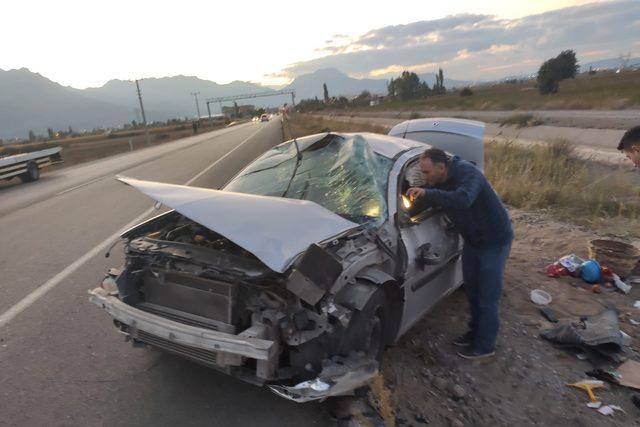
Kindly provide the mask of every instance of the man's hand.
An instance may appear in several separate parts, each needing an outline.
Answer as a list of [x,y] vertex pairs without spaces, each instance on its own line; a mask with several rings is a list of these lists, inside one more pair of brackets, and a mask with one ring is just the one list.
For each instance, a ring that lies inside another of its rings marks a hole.
[[412,187],[408,189],[407,194],[410,199],[413,202],[415,199],[426,196],[426,191],[424,188],[416,187]]

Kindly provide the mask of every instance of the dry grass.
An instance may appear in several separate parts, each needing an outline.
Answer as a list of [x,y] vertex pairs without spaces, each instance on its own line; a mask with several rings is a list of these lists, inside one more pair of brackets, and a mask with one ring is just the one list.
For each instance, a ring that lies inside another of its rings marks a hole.
[[[529,146],[506,142],[491,142],[485,145],[485,174],[503,200],[510,206],[532,211],[547,211],[564,220],[593,227],[602,232],[608,232],[620,235],[625,234],[632,237],[640,237],[640,174],[628,167],[616,167],[576,157],[570,143],[564,140],[558,140],[548,144]],[[387,133],[387,129],[381,126],[342,122],[303,115],[299,115],[292,120],[291,129],[299,136],[320,132],[324,128],[338,131]]]
[[541,120],[537,119],[531,114],[515,114],[510,116],[509,116],[500,121],[500,126],[511,125],[515,126],[519,128],[529,127],[541,125],[543,123]]
[[600,72],[594,75],[583,74],[574,79],[562,80],[558,94],[540,95],[533,80],[515,84],[505,83],[494,85],[473,86],[473,95],[461,97],[457,91],[425,99],[406,102],[391,102],[364,109],[366,111],[388,110],[399,111],[410,111],[434,109],[475,110],[585,109],[619,109],[640,107],[640,71],[628,71],[617,74],[612,72]]
[[603,165],[589,160],[578,159],[573,153],[572,145],[563,139],[547,144],[526,147],[512,143],[501,143],[493,142],[486,145],[485,160],[486,167],[485,174],[496,190],[507,203],[515,207],[531,210],[551,210],[566,218],[579,218],[585,220],[592,220],[598,218],[621,218],[634,220],[640,218],[640,199],[635,175],[628,169]]
[[283,126],[283,131],[286,141],[295,137],[299,137],[328,131],[339,132],[368,132],[385,134],[389,131],[386,127],[374,124],[355,124],[347,123],[336,120],[328,120],[321,117],[313,116],[305,114],[296,114],[289,122]]

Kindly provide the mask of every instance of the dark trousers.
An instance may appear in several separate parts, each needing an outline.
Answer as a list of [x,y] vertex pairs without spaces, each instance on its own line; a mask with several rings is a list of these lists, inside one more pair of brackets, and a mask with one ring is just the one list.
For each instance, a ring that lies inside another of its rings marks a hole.
[[468,298],[471,312],[470,326],[474,339],[474,350],[482,353],[494,351],[499,326],[499,305],[503,282],[503,276],[507,259],[511,248],[511,243],[493,248],[475,247],[465,243],[462,255],[464,290]]

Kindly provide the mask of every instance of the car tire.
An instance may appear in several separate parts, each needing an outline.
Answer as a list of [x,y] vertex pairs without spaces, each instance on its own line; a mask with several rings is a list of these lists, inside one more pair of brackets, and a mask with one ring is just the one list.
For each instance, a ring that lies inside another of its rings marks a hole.
[[20,179],[24,182],[31,182],[35,181],[39,179],[39,170],[38,165],[34,162],[28,162],[27,165],[27,171],[21,175],[20,174]]
[[387,314],[387,310],[385,302],[385,295],[383,289],[377,289],[371,296],[365,305],[361,310],[355,312],[348,327],[345,332],[341,342],[340,353],[347,354],[353,351],[358,351],[363,352],[368,356],[380,361],[386,345],[386,335],[385,337]]

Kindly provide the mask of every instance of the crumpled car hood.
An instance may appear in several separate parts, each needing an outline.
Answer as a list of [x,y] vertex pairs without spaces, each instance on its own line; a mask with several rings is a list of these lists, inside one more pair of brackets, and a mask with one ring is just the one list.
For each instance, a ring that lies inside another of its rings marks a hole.
[[339,234],[360,226],[310,201],[263,196],[139,180],[125,177],[117,177],[120,181],[135,188],[152,199],[175,210],[186,217],[223,236],[254,255],[272,270],[282,273],[287,269],[295,257],[306,250],[311,244],[321,242]]

